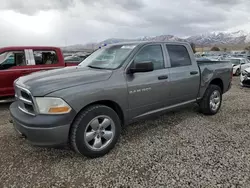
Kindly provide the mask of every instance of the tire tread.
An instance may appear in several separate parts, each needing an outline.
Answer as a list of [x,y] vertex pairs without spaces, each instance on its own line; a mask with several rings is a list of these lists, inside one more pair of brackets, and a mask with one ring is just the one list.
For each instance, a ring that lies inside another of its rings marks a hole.
[[[221,88],[219,86],[212,84],[210,85],[209,85],[202,99],[199,104],[200,105],[200,109],[203,114],[208,115],[213,115],[217,113],[219,111],[220,107],[218,109],[216,112],[211,111],[209,104],[210,96],[210,95],[214,90],[218,90],[220,92],[221,96],[221,101],[222,103],[222,99]],[[220,105],[221,107],[221,104]]]
[[[107,108],[113,111],[116,113],[113,109],[105,105],[101,105],[97,104],[98,105],[93,105],[88,107],[78,114],[76,118],[72,124],[70,131],[69,138],[69,144],[72,149],[77,153],[82,154],[79,150],[76,143],[76,137],[77,131],[79,127],[82,120],[83,119],[84,119],[87,114],[90,113],[95,110],[99,108]],[[97,157],[102,155],[91,154],[90,152],[89,152],[84,154],[84,155],[88,157]],[[119,119],[118,115],[117,116]]]

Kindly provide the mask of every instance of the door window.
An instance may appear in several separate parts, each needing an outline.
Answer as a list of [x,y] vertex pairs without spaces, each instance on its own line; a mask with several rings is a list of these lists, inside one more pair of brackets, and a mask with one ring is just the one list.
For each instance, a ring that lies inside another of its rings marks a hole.
[[51,50],[52,51],[48,51],[38,50],[40,51],[33,50],[34,60],[35,58],[35,64],[38,65],[50,65],[57,64],[58,62],[58,60],[56,52]]
[[25,61],[26,63],[25,55],[24,51],[9,51],[7,52],[1,53],[0,56],[0,70],[10,69],[11,68],[17,66],[24,66],[26,65]]
[[161,69],[165,68],[164,67],[164,61],[162,49],[161,45],[150,45],[145,47],[136,55],[136,56],[134,60],[135,64],[137,62],[146,62],[150,61],[152,62],[154,66],[154,70]]
[[185,46],[181,45],[166,45],[170,59],[171,65],[171,67],[175,67],[188,66],[192,64],[191,61],[189,54]]

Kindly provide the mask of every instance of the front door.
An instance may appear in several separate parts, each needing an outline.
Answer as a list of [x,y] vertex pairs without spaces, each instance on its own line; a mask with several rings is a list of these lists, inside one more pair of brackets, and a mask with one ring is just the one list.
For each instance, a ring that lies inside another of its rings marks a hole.
[[[188,51],[189,47],[188,49],[185,45],[178,45],[166,44],[165,48],[166,47],[171,67],[170,68],[170,92],[169,105],[176,105],[194,100],[196,99],[199,91],[200,83],[200,72],[199,68],[196,63],[192,63],[192,61],[189,55],[189,53],[193,53],[192,51]],[[193,62],[195,62],[195,59],[193,59]]]
[[168,97],[169,92],[168,71],[165,67],[165,61],[161,44],[155,44],[153,45],[147,45],[142,48],[135,56],[132,64],[138,62],[151,61],[154,66],[154,70],[151,72],[128,74],[126,76],[128,92],[129,110],[130,118],[135,118],[141,115],[145,115],[154,111],[164,106],[164,99]]
[[9,96],[14,96],[14,89],[13,84],[16,79],[21,76],[25,74],[25,71],[27,71],[26,61],[28,60],[25,55],[25,52],[23,51],[8,51],[0,54],[0,97]]

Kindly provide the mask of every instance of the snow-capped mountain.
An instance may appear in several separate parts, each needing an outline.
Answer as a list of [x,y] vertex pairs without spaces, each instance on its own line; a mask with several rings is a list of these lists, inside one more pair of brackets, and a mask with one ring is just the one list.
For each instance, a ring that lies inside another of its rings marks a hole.
[[212,45],[231,44],[242,44],[249,43],[250,41],[250,33],[240,30],[241,31],[231,32],[214,32],[200,35],[192,36],[186,39],[188,42],[192,42],[198,45],[204,45],[204,46],[208,45]]
[[195,43],[197,45],[205,45],[203,46],[210,45],[233,44],[242,44],[249,43],[250,41],[250,33],[240,30],[241,31],[231,32],[214,32],[191,36],[187,38],[181,38],[176,36],[170,35],[150,36],[145,36],[133,39],[114,39],[114,38],[103,41],[99,44],[107,44],[119,42],[130,41],[186,41],[191,43]]
[[104,44],[108,44],[120,42],[139,41],[185,41],[191,43],[193,43],[199,46],[201,45],[204,46],[218,45],[229,44],[245,44],[250,43],[250,32],[242,31],[244,30],[238,30],[240,31],[228,32],[214,32],[191,36],[190,37],[182,38],[172,35],[149,36],[138,37],[133,39],[110,38],[98,43],[91,43],[84,45],[76,45],[77,49],[90,49],[97,48],[102,45]]
[[185,39],[182,39],[172,35],[161,35],[159,36],[145,36],[132,39],[113,39],[115,38],[108,39],[104,41],[100,42],[100,44],[108,44],[120,42],[124,42],[128,41],[126,42],[133,41],[185,41]]

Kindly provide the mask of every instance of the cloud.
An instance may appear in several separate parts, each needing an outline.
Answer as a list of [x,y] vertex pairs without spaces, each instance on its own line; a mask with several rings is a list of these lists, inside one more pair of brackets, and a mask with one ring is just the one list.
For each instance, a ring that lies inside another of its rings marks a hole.
[[64,10],[73,5],[74,4],[74,0],[44,0],[40,1],[34,0],[1,0],[1,5],[0,9],[5,10],[13,10],[20,13],[25,14],[32,15],[38,12],[38,11],[55,10]]
[[215,31],[220,31],[229,30],[233,28],[238,29],[242,28],[249,29],[250,13],[246,6],[250,4],[249,0],[180,0],[176,1],[168,0],[94,0],[45,0],[41,1],[29,0],[2,0],[0,11],[0,33],[5,36],[4,43],[0,36],[0,44],[4,45],[8,43],[11,44],[47,44],[56,45],[75,44],[101,41],[111,37],[126,38],[132,38],[140,36],[171,34],[179,36],[184,36],[193,35]]
[[102,5],[112,7],[118,6],[119,7],[128,10],[137,10],[142,8],[146,5],[145,4],[143,0],[94,0],[96,1],[90,0],[81,0],[82,3],[88,5]]
[[239,4],[247,2],[243,0],[204,0],[207,2],[212,5],[219,5],[217,4],[222,5],[234,5]]

